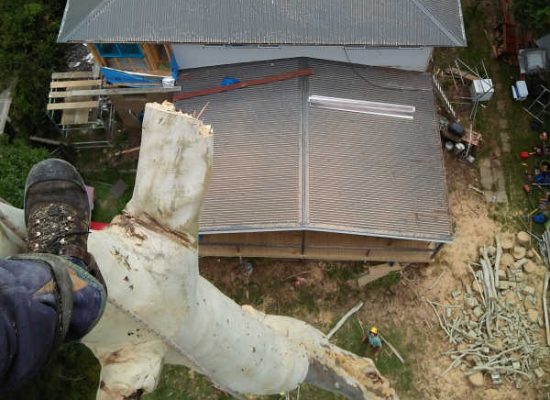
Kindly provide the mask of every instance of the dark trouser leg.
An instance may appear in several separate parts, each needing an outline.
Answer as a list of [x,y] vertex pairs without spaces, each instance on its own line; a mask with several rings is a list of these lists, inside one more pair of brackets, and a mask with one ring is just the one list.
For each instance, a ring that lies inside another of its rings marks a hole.
[[[86,272],[86,265],[78,260],[69,261],[62,257],[45,254],[26,254],[10,260],[0,260],[0,394],[13,388],[37,373],[60,343],[66,341],[78,340],[90,331],[102,315],[106,299],[106,293],[103,285]],[[69,292],[59,293],[62,286],[69,287]],[[71,305],[67,315],[67,304]],[[60,269],[67,274],[59,274]],[[61,322],[64,316],[68,321]]]
[[48,265],[34,261],[0,260],[0,395],[12,389],[17,385],[35,375],[47,361],[55,341],[58,322],[55,296],[52,291],[53,286],[52,275]]

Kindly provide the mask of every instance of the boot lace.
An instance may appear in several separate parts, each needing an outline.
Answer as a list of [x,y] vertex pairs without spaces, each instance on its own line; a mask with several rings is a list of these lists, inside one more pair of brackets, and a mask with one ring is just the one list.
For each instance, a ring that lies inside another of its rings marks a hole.
[[49,204],[48,206],[42,207],[38,207],[29,217],[29,221],[27,242],[29,250],[33,252],[47,253],[61,255],[65,253],[64,249],[68,245],[77,244],[81,237],[90,233],[87,229],[87,224],[78,217],[74,209],[63,204]]

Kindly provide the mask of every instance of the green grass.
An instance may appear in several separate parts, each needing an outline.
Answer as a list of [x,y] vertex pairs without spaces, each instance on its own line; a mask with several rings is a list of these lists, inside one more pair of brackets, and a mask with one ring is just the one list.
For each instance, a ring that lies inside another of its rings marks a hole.
[[[113,165],[106,161],[98,161],[105,158],[103,151],[95,149],[89,149],[87,150],[81,150],[78,155],[77,166],[87,184],[95,187],[95,199],[92,220],[100,222],[110,222],[114,216],[120,213],[132,196],[135,182],[135,173],[123,172],[137,168],[135,162]],[[110,193],[110,189],[113,184],[120,180],[124,181],[126,185],[126,189],[119,199],[115,199]]]
[[[413,340],[407,341],[402,329],[395,326],[381,326],[377,324],[381,334],[393,345],[405,360],[403,365],[385,344],[376,359],[376,365],[382,375],[383,375],[391,381],[397,391],[403,398],[414,393],[413,376],[409,361],[409,356],[419,350],[420,342]],[[363,331],[359,325],[358,319],[350,319],[337,333],[333,339],[333,343],[347,350],[362,356],[374,358],[374,354],[367,344],[362,344]],[[366,333],[373,322],[366,320],[363,328]]]
[[387,289],[392,287],[400,282],[401,276],[399,272],[391,272],[391,273],[366,285],[366,289],[368,290],[383,289]]
[[[173,399],[178,400],[225,400],[231,398],[215,389],[207,379],[183,367],[166,366],[163,372],[162,378],[157,391],[143,397],[147,400]],[[409,361],[410,354],[422,350],[412,341],[407,342],[403,333],[398,327],[392,326],[384,327],[380,325],[381,332],[384,336],[400,353],[405,358],[406,364],[404,365],[384,346],[376,362],[377,367],[383,375],[390,379],[402,398],[410,398],[417,395],[414,389],[412,372]],[[337,333],[333,339],[333,343],[347,350],[362,356],[371,357],[373,356],[367,345],[361,342],[363,334],[356,319],[350,319]],[[305,399],[328,400],[343,400],[343,397],[317,388],[310,385],[302,385],[300,389],[300,398]],[[263,396],[258,398],[266,400],[282,399],[282,396],[276,395],[272,396]],[[297,390],[290,395],[296,399]],[[364,326],[370,326],[368,320]],[[334,325],[339,318],[333,321]]]
[[230,400],[231,397],[220,391],[212,387],[212,384],[204,377],[184,367],[169,366],[165,366],[161,380],[156,391],[143,397],[146,400]]
[[81,344],[73,343],[62,347],[36,377],[25,383],[22,387],[6,396],[1,396],[2,400],[28,400],[61,399],[95,400],[99,381],[100,367],[98,362],[87,347]]

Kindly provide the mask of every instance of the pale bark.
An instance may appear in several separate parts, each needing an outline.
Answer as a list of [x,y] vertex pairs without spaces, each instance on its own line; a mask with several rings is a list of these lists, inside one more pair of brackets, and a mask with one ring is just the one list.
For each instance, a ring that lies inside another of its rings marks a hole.
[[[238,397],[247,394],[271,394],[290,391],[305,382],[345,395],[351,399],[388,399],[397,398],[387,381],[379,373],[370,359],[358,357],[331,344],[321,332],[301,321],[286,317],[265,315],[247,306],[240,307],[199,275],[197,249],[198,213],[206,191],[212,158],[212,135],[210,127],[187,115],[173,111],[168,105],[148,104],[146,109],[142,142],[134,195],[123,213],[114,220],[108,229],[89,235],[89,250],[95,257],[107,283],[109,294],[109,301],[104,317],[83,341],[99,359],[102,367],[98,400],[124,399],[155,390],[164,363],[185,365],[209,377],[216,386]],[[21,211],[0,204],[0,255],[5,256],[22,251],[21,240],[14,231],[25,232]]]

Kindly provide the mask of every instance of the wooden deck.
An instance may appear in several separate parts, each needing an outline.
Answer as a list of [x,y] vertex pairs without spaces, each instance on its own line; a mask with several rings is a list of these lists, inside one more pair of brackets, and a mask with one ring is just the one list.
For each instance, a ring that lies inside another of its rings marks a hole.
[[337,261],[377,261],[384,262],[388,261],[416,263],[430,263],[437,247],[434,243],[410,240],[402,240],[310,231],[287,231],[280,232],[241,233],[229,234],[214,234],[202,235],[199,244],[199,256],[236,257],[253,257],[332,260]]

